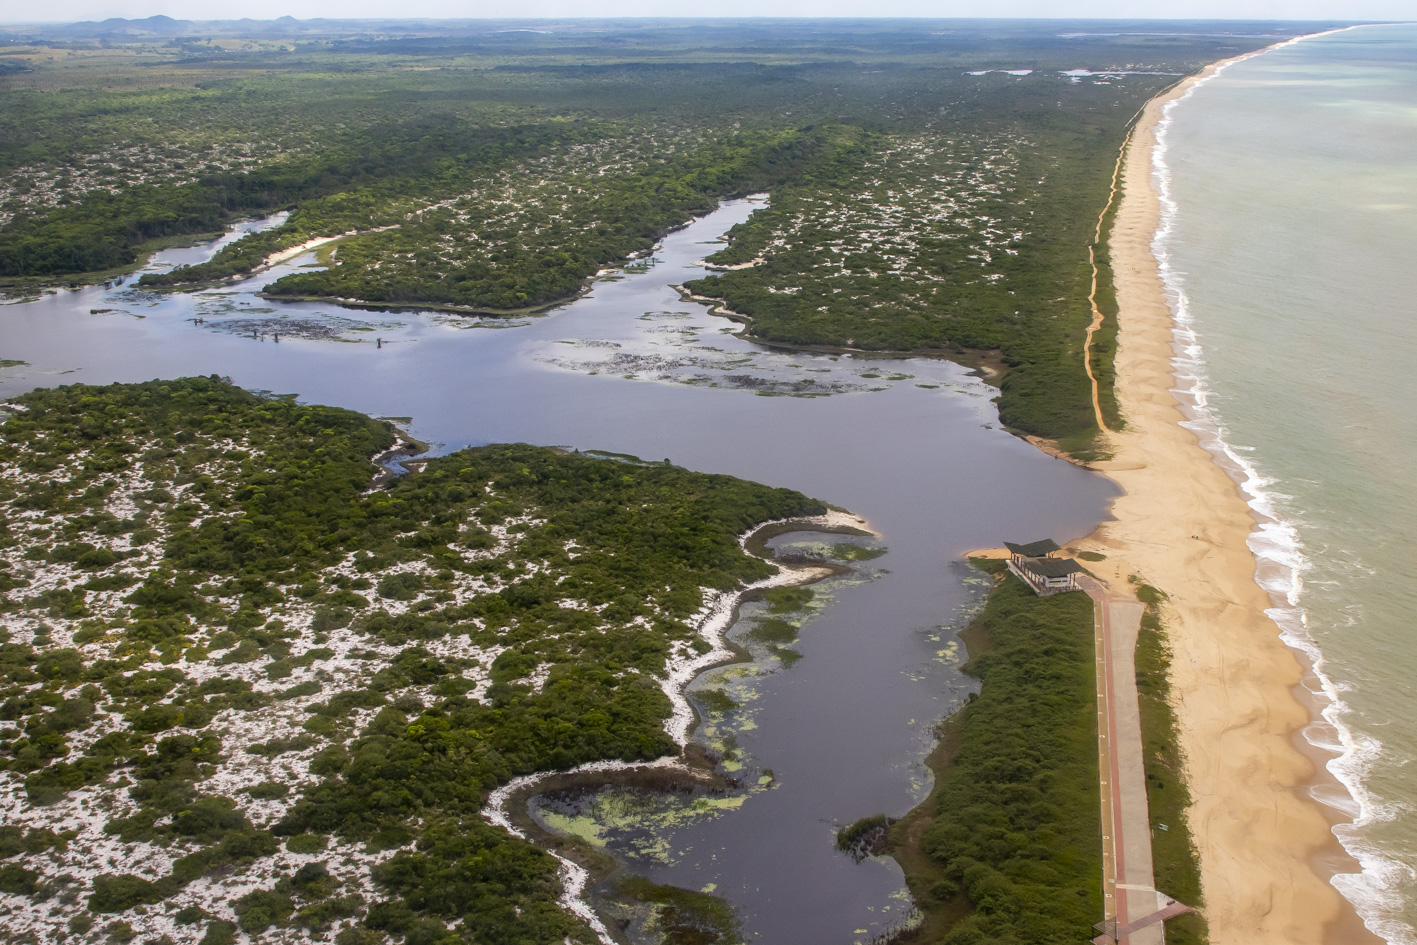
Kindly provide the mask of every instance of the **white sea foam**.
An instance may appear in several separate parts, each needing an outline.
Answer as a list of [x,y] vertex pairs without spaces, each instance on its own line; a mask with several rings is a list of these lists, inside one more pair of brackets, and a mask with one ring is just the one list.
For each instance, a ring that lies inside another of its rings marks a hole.
[[[1352,818],[1350,825],[1337,825],[1332,832],[1362,866],[1360,873],[1341,873],[1331,883],[1351,902],[1369,929],[1396,945],[1417,945],[1413,929],[1398,917],[1404,904],[1396,890],[1412,877],[1410,868],[1385,856],[1363,837],[1363,827],[1390,820],[1399,813],[1399,806],[1380,803],[1366,788],[1366,773],[1383,748],[1382,742],[1354,731],[1346,721],[1350,711],[1341,694],[1350,688],[1327,674],[1322,652],[1309,629],[1304,603],[1304,575],[1309,569],[1299,520],[1284,508],[1285,497],[1247,455],[1253,448],[1231,444],[1222,418],[1213,406],[1204,350],[1186,294],[1186,274],[1172,265],[1172,240],[1179,211],[1166,158],[1174,112],[1198,90],[1228,69],[1232,61],[1191,85],[1184,94],[1163,106],[1152,154],[1152,176],[1161,201],[1161,221],[1151,242],[1173,318],[1175,391],[1187,411],[1186,427],[1236,480],[1259,521],[1247,542],[1256,557],[1255,579],[1276,604],[1267,611],[1285,643],[1304,653],[1318,680],[1323,724],[1309,725],[1304,734],[1309,743],[1337,755],[1326,765],[1347,793],[1316,788],[1313,797]],[[1269,48],[1273,50],[1310,38],[1299,37]],[[1266,49],[1235,61],[1265,54]]]
[[1256,580],[1276,604],[1265,612],[1278,627],[1282,641],[1305,655],[1318,681],[1322,721],[1306,728],[1304,735],[1310,744],[1338,755],[1325,765],[1346,791],[1347,797],[1332,789],[1311,791],[1313,797],[1352,818],[1352,823],[1336,826],[1333,832],[1362,868],[1361,872],[1334,875],[1331,883],[1352,903],[1368,928],[1394,945],[1417,945],[1417,933],[1399,917],[1404,903],[1397,890],[1413,877],[1410,867],[1385,856],[1363,836],[1363,827],[1393,819],[1402,808],[1381,802],[1366,788],[1367,772],[1383,748],[1378,740],[1354,731],[1345,721],[1351,710],[1340,695],[1351,687],[1328,676],[1324,655],[1311,632],[1303,603],[1304,575],[1310,566],[1297,516],[1283,507],[1288,496],[1274,490],[1275,481],[1263,475],[1249,456],[1255,449],[1230,443],[1225,423],[1212,404],[1205,350],[1195,325],[1185,288],[1187,275],[1173,265],[1172,246],[1178,213],[1167,156],[1174,111],[1233,64],[1313,37],[1305,35],[1241,57],[1222,65],[1164,106],[1155,131],[1156,142],[1152,155],[1154,181],[1161,205],[1160,221],[1152,245],[1173,317],[1173,371],[1177,385],[1174,390],[1188,418],[1182,425],[1196,434],[1203,447],[1236,479],[1259,523],[1246,542],[1257,559]]

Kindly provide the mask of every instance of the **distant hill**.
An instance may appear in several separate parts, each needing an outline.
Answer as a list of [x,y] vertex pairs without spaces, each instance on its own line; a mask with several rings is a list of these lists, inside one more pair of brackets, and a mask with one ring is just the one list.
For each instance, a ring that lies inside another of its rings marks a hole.
[[[69,41],[89,39],[140,39],[191,36],[256,39],[269,38],[333,38],[374,31],[385,37],[469,37],[528,30],[543,33],[582,33],[603,31],[606,27],[663,28],[682,30],[720,29],[752,23],[758,28],[792,24],[797,20],[659,19],[650,18],[583,20],[467,19],[297,19],[289,15],[273,20],[180,20],[161,14],[141,19],[113,18],[72,23],[26,23],[0,24],[0,39],[31,41]],[[1207,35],[1256,36],[1296,31],[1307,32],[1349,24],[1334,22],[1303,22],[1301,30],[1291,30],[1300,23],[1272,21],[1222,21],[1094,20],[1069,22],[1096,36],[1149,34],[1186,36]],[[947,23],[953,33],[996,29],[998,20],[927,20],[937,26]],[[855,29],[898,29],[904,20],[877,21],[849,21]],[[838,28],[847,21],[834,21]]]

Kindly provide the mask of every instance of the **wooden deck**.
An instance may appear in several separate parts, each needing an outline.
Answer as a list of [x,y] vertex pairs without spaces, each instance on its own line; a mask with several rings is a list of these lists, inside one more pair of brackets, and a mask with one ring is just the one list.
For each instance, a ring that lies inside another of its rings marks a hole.
[[1172,900],[1164,907],[1150,914],[1122,925],[1116,925],[1115,920],[1098,924],[1095,928],[1102,933],[1092,939],[1092,945],[1113,945],[1124,940],[1140,930],[1154,926],[1174,917],[1196,911],[1191,907],[1178,901]]

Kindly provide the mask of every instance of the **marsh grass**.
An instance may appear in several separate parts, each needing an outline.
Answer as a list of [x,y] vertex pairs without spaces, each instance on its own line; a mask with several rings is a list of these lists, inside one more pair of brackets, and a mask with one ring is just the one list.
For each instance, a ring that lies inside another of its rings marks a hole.
[[615,882],[615,894],[619,897],[653,906],[654,916],[647,924],[660,945],[736,945],[741,939],[741,926],[727,899],[705,892],[688,890],[676,886],[657,884],[640,877],[622,877]]
[[964,670],[980,679],[981,690],[941,726],[941,739],[929,762],[937,780],[930,796],[891,830],[890,845],[922,914],[922,924],[897,936],[898,943],[970,943],[995,940],[1064,945],[1087,939],[1102,913],[1100,803],[1096,755],[1096,713],[1091,602],[1080,592],[1039,599],[1012,576],[1002,578],[971,627],[961,634],[971,657]]
[[871,560],[885,555],[889,549],[882,547],[872,547],[849,543],[837,543],[832,545],[828,552],[829,556],[836,560],[850,562]]

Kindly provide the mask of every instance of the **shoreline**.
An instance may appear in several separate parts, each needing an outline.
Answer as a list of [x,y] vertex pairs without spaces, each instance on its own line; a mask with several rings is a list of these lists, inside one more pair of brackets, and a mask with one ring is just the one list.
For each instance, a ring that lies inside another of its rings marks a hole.
[[220,231],[153,238],[133,247],[137,255],[133,262],[107,269],[60,274],[0,277],[0,304],[12,304],[26,302],[63,290],[73,291],[93,286],[124,281],[127,277],[140,273],[156,254],[168,249],[193,247],[217,241],[230,233],[232,228],[243,221],[239,218]]
[[[614,759],[590,762],[571,769],[543,771],[517,777],[493,791],[479,813],[485,820],[524,840],[535,843],[511,806],[522,804],[546,782],[585,782],[598,779],[609,781],[639,773],[656,772],[668,777],[704,780],[703,771],[696,771],[690,738],[699,718],[687,695],[688,685],[702,673],[742,657],[725,635],[735,621],[740,605],[754,592],[776,587],[810,585],[835,573],[835,568],[824,565],[795,565],[769,560],[779,573],[733,590],[708,596],[697,620],[696,634],[710,644],[710,650],[691,659],[670,660],[659,683],[671,703],[672,713],[664,722],[665,731],[680,748],[680,755],[667,755],[644,762],[627,762]],[[560,861],[559,878],[562,885],[561,907],[587,923],[602,945],[619,945],[584,895],[593,877],[592,870],[567,854],[576,852],[573,844],[563,842],[538,846]],[[772,529],[876,534],[861,517],[831,508],[822,515],[764,521],[739,537],[740,548],[751,554],[762,531]]]
[[1332,833],[1336,813],[1312,797],[1315,785],[1331,780],[1316,749],[1301,750],[1304,729],[1320,720],[1311,699],[1297,697],[1314,673],[1280,637],[1280,629],[1266,612],[1274,603],[1256,581],[1257,561],[1247,542],[1258,521],[1231,476],[1183,423],[1188,419],[1175,393],[1173,319],[1152,244],[1162,221],[1161,201],[1152,184],[1152,160],[1163,109],[1217,71],[1251,54],[1211,65],[1147,103],[1123,160],[1123,195],[1110,238],[1121,327],[1115,364],[1117,396],[1127,420],[1126,430],[1108,432],[1113,458],[1093,464],[1122,488],[1109,520],[1075,547],[1108,555],[1108,563],[1092,566],[1121,587],[1135,573],[1169,595],[1164,619],[1174,654],[1171,683],[1192,803],[1189,813],[1200,861],[1204,906],[1212,943],[1380,943],[1329,880],[1335,873],[1361,869]]
[[[927,358],[950,361],[968,369],[986,383],[997,388],[1007,370],[999,350],[924,348],[909,350],[859,348],[827,344],[795,343],[764,339],[751,334],[753,317],[729,309],[724,299],[695,294],[681,284],[671,284],[670,288],[678,292],[681,300],[707,306],[709,316],[725,318],[744,327],[733,336],[763,348],[787,352],[845,356],[864,359],[875,358],[901,360],[915,358]],[[1049,441],[1038,439],[1036,446],[1047,451],[1047,447],[1040,445]],[[1033,435],[1015,434],[1027,438]]]
[[261,273],[293,259],[312,249],[316,249],[352,237],[368,235],[398,228],[401,224],[393,224],[364,230],[352,230],[337,234],[311,238],[301,243],[270,253],[246,274],[235,274],[243,277]]

